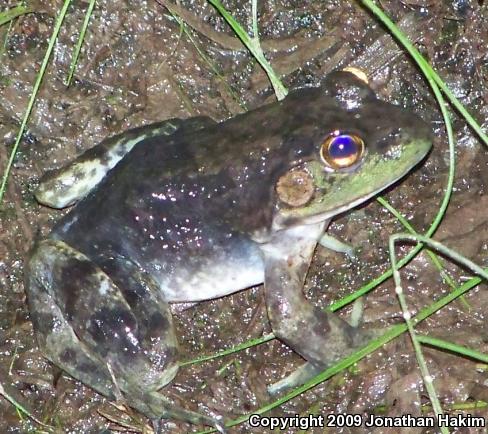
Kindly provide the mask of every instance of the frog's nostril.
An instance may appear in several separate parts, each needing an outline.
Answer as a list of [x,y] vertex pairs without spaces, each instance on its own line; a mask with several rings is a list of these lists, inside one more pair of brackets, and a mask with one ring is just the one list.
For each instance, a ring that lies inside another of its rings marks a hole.
[[401,142],[402,136],[402,130],[399,128],[392,128],[387,132],[383,132],[383,135],[376,142],[376,146],[379,152],[385,152],[392,146],[396,144]]

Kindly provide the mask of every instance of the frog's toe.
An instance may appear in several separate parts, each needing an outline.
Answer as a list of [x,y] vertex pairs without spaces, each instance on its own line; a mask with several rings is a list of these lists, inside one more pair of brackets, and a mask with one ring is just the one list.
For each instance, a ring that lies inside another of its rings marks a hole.
[[214,420],[214,425],[213,425],[216,430],[222,434],[226,434],[228,432],[225,427],[225,426],[222,422],[218,420]]
[[284,391],[301,386],[321,372],[323,370],[307,362],[306,362],[286,377],[268,386],[267,390],[270,395],[275,395],[279,394]]
[[326,248],[336,252],[345,254],[350,260],[354,260],[356,257],[355,250],[353,246],[342,241],[326,233],[324,233],[320,239],[319,242],[320,245]]

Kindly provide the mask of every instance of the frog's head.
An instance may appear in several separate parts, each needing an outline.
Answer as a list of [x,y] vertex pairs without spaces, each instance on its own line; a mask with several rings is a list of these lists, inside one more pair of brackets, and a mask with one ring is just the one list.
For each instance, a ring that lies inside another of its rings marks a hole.
[[315,129],[313,136],[313,150],[306,157],[296,161],[276,182],[275,189],[278,200],[278,211],[274,219],[274,229],[278,230],[299,223],[312,223],[329,219],[362,203],[403,177],[426,156],[432,145],[431,133],[426,123],[412,113],[401,108],[379,100],[367,84],[349,72],[342,71],[330,74],[323,80],[320,90],[325,94],[322,125]]

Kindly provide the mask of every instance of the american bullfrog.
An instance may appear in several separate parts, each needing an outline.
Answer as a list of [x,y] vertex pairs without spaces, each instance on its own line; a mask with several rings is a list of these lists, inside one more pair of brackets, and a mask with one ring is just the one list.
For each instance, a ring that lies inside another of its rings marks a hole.
[[26,285],[31,316],[41,350],[51,361],[76,378],[110,398],[124,398],[127,403],[151,418],[171,417],[222,427],[214,419],[178,408],[157,392],[174,378],[178,368],[178,352],[169,303],[207,301],[263,282],[268,316],[274,334],[304,358],[304,366],[269,389],[275,393],[304,381],[366,342],[367,333],[314,306],[303,296],[302,287],[315,248],[333,217],[359,205],[404,176],[425,157],[432,145],[428,126],[413,113],[378,99],[369,86],[349,72],[340,71],[327,75],[318,87],[302,88],[290,93],[285,99],[217,123],[208,118],[174,119],[137,128],[101,142],[63,169],[47,176],[35,195],[40,202],[59,209],[77,202],[76,206],[56,224],[49,236],[33,247],[26,273]]

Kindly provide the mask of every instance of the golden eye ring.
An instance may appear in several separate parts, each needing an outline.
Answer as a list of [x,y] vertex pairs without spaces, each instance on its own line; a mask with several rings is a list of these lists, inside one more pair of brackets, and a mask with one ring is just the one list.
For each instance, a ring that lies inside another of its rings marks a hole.
[[334,170],[338,170],[350,168],[360,161],[365,151],[365,144],[362,138],[355,134],[338,131],[335,131],[325,139],[321,145],[320,154],[322,161],[330,168]]

